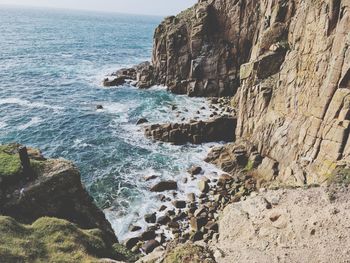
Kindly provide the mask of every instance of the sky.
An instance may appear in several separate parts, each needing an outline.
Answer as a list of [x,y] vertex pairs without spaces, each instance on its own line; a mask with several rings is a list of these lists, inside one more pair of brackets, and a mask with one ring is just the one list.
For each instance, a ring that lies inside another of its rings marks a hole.
[[46,7],[70,9],[92,10],[97,11],[106,11],[124,13],[136,14],[157,15],[161,16],[174,15],[187,8],[193,5],[198,0],[0,0],[0,5],[18,5],[23,6]]

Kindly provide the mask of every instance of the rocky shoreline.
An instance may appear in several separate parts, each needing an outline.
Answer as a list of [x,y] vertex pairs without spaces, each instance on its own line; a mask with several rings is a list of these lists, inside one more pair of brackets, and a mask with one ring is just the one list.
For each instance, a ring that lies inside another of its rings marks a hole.
[[[279,237],[278,244],[288,243],[288,226],[278,208],[279,202],[268,197],[273,189],[293,189],[287,194],[293,197],[296,192],[301,196],[308,195],[298,188],[308,188],[321,185],[320,190],[309,190],[310,193],[329,191],[329,183],[340,174],[346,175],[349,167],[349,68],[349,4],[342,1],[255,1],[200,0],[197,4],[176,16],[167,17],[155,31],[152,61],[129,69],[117,72],[112,80],[105,80],[105,86],[118,85],[117,79],[130,79],[130,84],[144,89],[154,85],[162,85],[175,94],[185,94],[189,96],[212,97],[229,96],[233,119],[238,121],[233,124],[232,137],[226,137],[222,134],[215,138],[230,142],[223,146],[213,148],[205,160],[215,165],[224,172],[214,179],[197,167],[190,170],[188,181],[199,173],[203,177],[198,186],[202,193],[198,196],[190,195],[187,200],[173,200],[174,209],[167,214],[153,214],[147,219],[154,225],[167,224],[174,235],[174,241],[168,243],[165,250],[152,253],[159,262],[171,262],[167,259],[175,250],[180,260],[173,262],[254,262],[260,257],[259,250],[268,253],[267,258],[261,257],[263,262],[280,262],[282,258],[289,262],[300,262],[300,257],[294,253],[288,255],[288,245],[272,246],[264,238],[274,232]],[[146,136],[156,140],[175,144],[211,142],[207,128],[215,122],[206,120],[194,122],[150,125],[144,123]],[[263,233],[250,222],[250,215],[265,216],[263,209],[274,213],[264,224],[271,227]],[[245,231],[250,232],[249,239],[257,239],[257,245],[250,245],[248,239],[243,241],[242,255],[237,245],[232,253],[230,243],[236,243],[224,229],[238,233],[235,240],[245,236]],[[228,213],[224,207],[236,207],[237,225],[245,226],[247,230],[232,225],[217,215]],[[203,259],[197,256],[193,247],[186,252],[186,248],[177,244],[188,240],[194,242],[208,253]],[[256,200],[256,196],[262,197],[261,202],[249,208],[239,209],[251,200]],[[152,250],[163,242],[150,242]],[[303,253],[304,249],[295,244],[295,250]],[[322,254],[322,245],[313,248]],[[327,262],[325,255],[316,262]],[[215,248],[210,243],[219,242],[220,246]],[[216,121],[222,121],[223,117],[218,114]],[[348,256],[342,255],[341,260],[349,260]],[[145,263],[151,257],[146,257],[140,261]],[[228,131],[218,125],[218,130]],[[314,237],[315,231],[311,230],[310,235]],[[255,257],[248,257],[251,251]],[[297,221],[303,218],[292,218]],[[305,209],[305,214],[311,213]],[[225,253],[220,250],[225,247]]]
[[[244,196],[248,195],[255,190],[255,181],[248,173],[248,169],[254,169],[250,165],[249,156],[242,157],[248,153],[236,150],[238,162],[235,172],[216,174],[209,173],[198,166],[189,167],[187,174],[182,180],[184,184],[194,180],[198,180],[197,186],[199,194],[189,192],[184,199],[177,199],[178,182],[174,181],[161,181],[153,185],[150,190],[159,193],[158,198],[164,203],[158,210],[144,216],[144,220],[148,225],[147,229],[140,232],[141,227],[133,224],[129,228],[131,237],[124,241],[125,246],[134,252],[141,251],[147,255],[155,250],[159,251],[175,244],[202,241],[207,243],[213,239],[218,239],[218,221],[219,215],[228,204],[239,201]],[[156,140],[179,145],[188,143],[197,144],[208,142],[234,142],[235,118],[235,111],[230,105],[230,98],[212,98],[210,107],[214,114],[212,119],[188,123],[174,123],[149,125],[147,121],[140,121],[146,136]],[[215,163],[217,156],[214,156],[215,149],[207,157],[207,162]],[[166,197],[165,192],[172,193],[173,198]],[[157,178],[146,178],[150,181]],[[170,202],[171,206],[163,205]]]

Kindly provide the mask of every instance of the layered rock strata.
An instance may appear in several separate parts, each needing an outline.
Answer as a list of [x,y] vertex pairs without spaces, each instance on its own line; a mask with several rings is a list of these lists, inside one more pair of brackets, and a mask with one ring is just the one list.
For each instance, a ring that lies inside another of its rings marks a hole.
[[237,139],[252,142],[257,148],[259,153],[278,164],[277,180],[294,185],[322,183],[341,162],[349,160],[349,113],[350,57],[349,44],[350,20],[350,1],[329,0],[325,1],[308,0],[304,1],[295,0],[291,1],[280,0],[244,1],[210,0],[198,2],[195,6],[174,17],[167,17],[156,30],[155,35],[152,63],[141,70],[145,76],[138,85],[145,87],[144,83],[151,85],[156,84],[166,85],[172,92],[194,96],[212,96],[235,95],[233,102],[238,109],[238,124],[236,132]]
[[350,48],[350,5],[349,1],[327,0],[286,1],[282,0],[246,1],[213,0],[202,1],[175,17],[166,18],[156,31],[155,36],[152,63],[156,83],[167,85],[172,92],[197,96],[221,96],[225,94],[235,95],[232,103],[237,107],[238,121],[236,132],[237,141],[249,141],[266,160],[257,175],[265,176],[266,167],[274,169],[270,177],[287,184],[296,185],[323,183],[335,168],[349,161],[349,122]]
[[236,124],[236,119],[233,117],[220,117],[212,120],[204,121],[196,121],[189,123],[180,123],[158,124],[152,125],[145,127],[145,133],[148,137],[165,142],[169,142],[174,144],[179,145],[188,143],[199,144],[207,142],[216,142],[221,141],[230,142],[234,141],[235,136],[234,132]]

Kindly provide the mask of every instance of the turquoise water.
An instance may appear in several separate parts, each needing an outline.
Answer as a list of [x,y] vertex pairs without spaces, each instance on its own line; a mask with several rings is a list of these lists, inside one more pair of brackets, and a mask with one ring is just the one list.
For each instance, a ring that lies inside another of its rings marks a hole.
[[[121,67],[130,66],[149,59],[151,54],[153,31],[162,18],[101,13],[62,11],[39,9],[0,8],[0,143],[17,142],[42,149],[45,155],[54,158],[62,157],[74,161],[81,171],[84,184],[97,203],[106,213],[121,240],[127,236],[127,227],[132,221],[144,226],[143,214],[157,208],[160,202],[155,195],[149,192],[148,188],[158,180],[174,178],[180,180],[185,174],[186,169],[192,164],[200,164],[210,145],[180,147],[152,142],[143,136],[143,130],[135,125],[138,118],[145,117],[152,122],[164,122],[196,117],[196,111],[207,104],[204,99],[193,99],[168,93],[164,87],[155,87],[148,90],[139,90],[129,86],[105,89],[101,85],[101,80],[108,74]],[[146,182],[142,177],[154,174],[160,178],[153,182]],[[181,194],[192,189],[194,185],[180,185]],[[98,104],[103,104],[104,110],[95,110]],[[201,110],[202,117],[208,115],[209,111]],[[180,112],[170,110],[175,104]]]

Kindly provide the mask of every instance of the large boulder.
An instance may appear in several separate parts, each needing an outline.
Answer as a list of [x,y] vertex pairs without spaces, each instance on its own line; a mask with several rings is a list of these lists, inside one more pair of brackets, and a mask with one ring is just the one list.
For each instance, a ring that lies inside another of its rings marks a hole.
[[177,182],[175,181],[171,181],[172,180],[168,181],[164,181],[160,182],[152,187],[151,190],[153,192],[161,192],[173,190],[177,190]]
[[235,140],[236,119],[233,117],[219,117],[214,119],[206,121],[198,121],[187,123],[178,123],[164,124],[152,125],[145,127],[145,135],[154,139],[175,144],[176,145],[180,145],[188,143],[199,144],[209,142],[216,142],[220,141],[231,142]]

